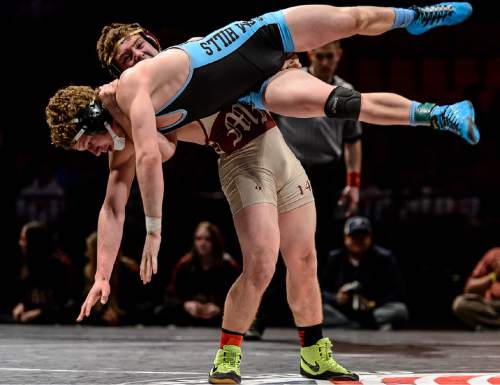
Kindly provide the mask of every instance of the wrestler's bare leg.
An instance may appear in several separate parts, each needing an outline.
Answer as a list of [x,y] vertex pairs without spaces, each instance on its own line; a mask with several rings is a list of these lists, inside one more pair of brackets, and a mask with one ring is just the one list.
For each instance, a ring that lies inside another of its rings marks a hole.
[[[324,108],[327,98],[335,87],[326,83],[304,71],[293,69],[279,72],[270,81],[264,94],[264,105],[271,111],[282,115],[306,118],[311,117],[325,116]],[[361,98],[361,109],[359,120],[367,123],[383,125],[408,125],[409,121],[411,101],[399,95],[392,93],[362,93]]]
[[356,35],[379,35],[392,29],[395,18],[395,13],[392,8],[367,6],[347,7],[337,7],[326,5],[304,5],[288,8],[283,10],[286,23],[291,33],[295,47],[295,51],[300,52],[310,50],[321,46],[332,41],[341,39]]
[[259,306],[262,295],[269,284],[274,273],[279,251],[280,234],[278,226],[278,216],[276,206],[268,203],[257,203],[242,209],[234,217],[234,223],[243,255],[243,269],[242,273],[232,286],[226,298],[223,317],[222,328],[235,332],[245,333],[253,320]]
[[279,215],[279,223],[282,255],[287,269],[286,282],[288,302],[293,314],[296,326],[302,327],[320,324],[323,320],[320,289],[317,274],[317,263],[315,243],[316,211],[314,201],[291,211]]
[[471,4],[463,2],[444,4],[436,4],[429,7],[419,8],[419,16],[414,20],[418,13],[412,14],[409,9],[397,9],[386,7],[363,6],[347,7],[337,7],[326,5],[306,5],[288,8],[284,10],[284,17],[290,31],[296,52],[307,51],[321,46],[327,43],[355,35],[379,35],[396,27],[407,27],[409,33],[418,35],[440,26],[449,26],[461,23],[471,15],[472,11]]

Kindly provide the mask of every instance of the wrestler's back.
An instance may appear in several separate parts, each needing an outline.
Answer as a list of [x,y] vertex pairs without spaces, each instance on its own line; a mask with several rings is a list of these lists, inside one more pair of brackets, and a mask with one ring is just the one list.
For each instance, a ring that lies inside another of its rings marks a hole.
[[[146,87],[150,95],[155,111],[159,110],[168,101],[181,91],[189,75],[189,56],[183,51],[179,49],[169,49],[152,58],[141,61],[135,66],[125,71],[120,80],[122,87],[128,87],[124,84],[136,84],[140,83],[142,87]],[[179,120],[180,114],[175,113],[161,117],[157,117],[157,126],[163,126],[168,125]]]

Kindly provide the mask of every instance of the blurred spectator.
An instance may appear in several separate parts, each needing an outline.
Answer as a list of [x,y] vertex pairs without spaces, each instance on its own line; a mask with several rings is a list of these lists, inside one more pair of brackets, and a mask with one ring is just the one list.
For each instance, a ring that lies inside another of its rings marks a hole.
[[240,273],[240,268],[238,264],[224,249],[222,236],[217,226],[209,222],[202,222],[197,225],[194,236],[192,249],[179,260],[173,272],[169,290],[173,298],[169,299],[159,313],[160,317],[169,322],[181,324],[208,325],[219,325],[221,319],[225,298],[229,289]]
[[[115,264],[115,268],[111,278],[111,292],[107,304],[96,304],[96,311],[92,315],[89,322],[94,324],[115,325],[134,323],[149,321],[149,314],[148,310],[150,307],[144,299],[144,289],[140,282],[139,275],[139,264],[133,259],[123,255],[120,249]],[[93,283],[97,265],[97,232],[92,232],[86,239],[86,254],[88,261],[84,268],[85,288],[84,295],[89,291]]]
[[324,326],[359,327],[373,327],[386,330],[408,319],[408,311],[406,305],[402,302],[403,292],[403,280],[395,258],[390,251],[374,244],[371,224],[368,218],[356,216],[348,219],[345,224],[344,231],[344,248],[331,251],[321,278],[324,306]]
[[41,222],[32,221],[24,225],[21,230],[19,240],[19,245],[21,253],[21,264],[19,280],[19,286],[17,292],[17,304],[12,310],[13,321],[24,323],[51,323],[66,322],[70,319],[71,307],[75,302],[73,297],[75,293],[74,289],[75,279],[74,269],[70,259],[60,250],[55,246],[51,235],[45,224]]
[[485,254],[476,266],[468,279],[464,290],[464,294],[457,297],[453,304],[453,310],[457,317],[470,327],[477,330],[484,329],[496,329],[500,328],[500,283],[498,280],[500,276],[500,248],[493,248]]
[[65,207],[65,193],[63,189],[56,180],[53,167],[50,161],[44,161],[40,166],[39,172],[30,185],[22,189],[17,200],[17,212],[18,218],[24,221],[36,220],[51,224],[56,223],[61,219],[63,211]]

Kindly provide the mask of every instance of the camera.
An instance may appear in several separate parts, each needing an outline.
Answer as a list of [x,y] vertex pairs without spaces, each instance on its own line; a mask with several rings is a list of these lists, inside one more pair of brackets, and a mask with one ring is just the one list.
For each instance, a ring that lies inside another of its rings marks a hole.
[[348,293],[352,296],[352,301],[351,305],[352,309],[356,311],[360,310],[361,303],[360,302],[361,283],[357,281],[353,281],[351,282],[346,284],[342,286],[343,291],[347,292]]

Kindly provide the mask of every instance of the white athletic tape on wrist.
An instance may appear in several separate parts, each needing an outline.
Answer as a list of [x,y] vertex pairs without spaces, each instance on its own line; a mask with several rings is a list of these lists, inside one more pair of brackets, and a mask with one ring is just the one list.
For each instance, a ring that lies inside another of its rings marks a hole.
[[146,221],[146,227],[147,233],[153,233],[159,231],[161,231],[162,218],[160,217],[153,217],[147,216],[145,217]]

